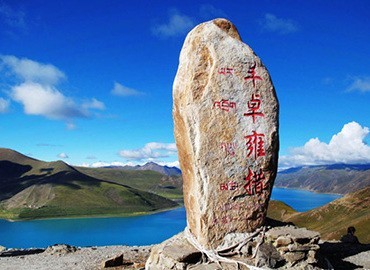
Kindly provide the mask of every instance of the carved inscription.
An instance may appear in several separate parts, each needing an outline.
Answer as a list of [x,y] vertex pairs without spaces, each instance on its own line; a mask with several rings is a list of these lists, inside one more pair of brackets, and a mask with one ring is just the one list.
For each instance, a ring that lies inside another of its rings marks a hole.
[[[263,110],[261,93],[260,95],[257,82],[263,80],[262,77],[257,74],[257,70],[256,61],[248,68],[247,73],[243,78],[246,82],[251,81],[253,86],[254,91],[251,95],[249,100],[246,100],[247,109],[242,115],[252,119],[253,124],[257,123],[257,119],[261,119],[265,117]],[[245,145],[246,149],[246,157],[256,160],[260,157],[264,157],[266,155],[265,146],[265,135],[263,132],[259,132],[252,127],[251,132],[243,137],[246,141]],[[259,195],[267,186],[265,182],[265,177],[262,169],[257,166],[254,170],[248,168],[248,175],[244,177],[245,185],[241,185],[245,190],[247,195]],[[238,113],[236,103],[231,101],[228,99],[222,99],[219,101],[215,101],[212,108],[221,110],[227,112],[233,111],[233,112]],[[237,144],[233,142],[221,142],[220,147],[225,157],[232,157],[236,155]],[[238,183],[234,181],[220,183],[219,187],[221,191],[230,191],[237,190],[239,187]],[[218,74],[223,75],[233,75],[235,70],[230,67],[220,67],[218,70]],[[237,75],[241,73],[236,72]]]
[[215,101],[213,104],[213,108],[217,108],[222,110],[228,112],[233,109],[234,110],[236,110],[236,103],[228,100],[223,99],[220,101]]
[[244,77],[245,81],[251,80],[253,84],[253,87],[256,88],[256,81],[258,80],[262,80],[262,78],[260,76],[256,75],[256,63],[254,63],[249,69],[247,72],[248,74],[245,78]]

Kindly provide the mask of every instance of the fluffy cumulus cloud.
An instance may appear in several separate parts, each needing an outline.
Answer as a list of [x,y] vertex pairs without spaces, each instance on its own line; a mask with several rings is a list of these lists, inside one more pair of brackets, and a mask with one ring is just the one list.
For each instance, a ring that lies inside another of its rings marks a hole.
[[195,21],[190,17],[186,15],[182,14],[177,10],[176,9],[172,9],[169,13],[169,17],[167,22],[166,23],[158,24],[152,27],[152,33],[155,35],[163,37],[172,37],[182,35],[188,32],[191,28],[195,26]]
[[0,56],[0,58],[5,66],[6,65],[13,73],[26,82],[35,82],[50,85],[54,85],[58,83],[61,79],[65,78],[65,74],[53,65],[49,64],[44,64],[25,58],[19,58],[10,55]]
[[148,143],[143,147],[139,149],[131,150],[121,150],[119,153],[120,156],[127,159],[134,160],[155,160],[159,158],[166,158],[176,154],[177,150],[176,145],[175,143],[165,143],[152,142]]
[[370,147],[364,142],[369,133],[369,127],[363,127],[356,122],[351,122],[344,125],[341,131],[332,137],[329,143],[322,142],[317,138],[310,139],[304,146],[291,149],[289,156],[280,156],[279,165],[280,169],[305,165],[317,165],[324,164],[345,163],[349,164],[358,163],[370,163]]
[[121,84],[115,81],[113,89],[111,90],[111,94],[118,96],[124,96],[122,97],[131,96],[136,96],[143,95],[143,92],[141,92],[137,90],[124,86]]
[[287,19],[279,18],[272,14],[268,13],[266,13],[264,17],[260,22],[262,29],[267,31],[274,32],[281,34],[287,34],[297,32],[299,29],[298,23],[290,19]]
[[104,110],[105,106],[103,102],[93,98],[84,102],[78,102],[70,97],[65,96],[57,86],[60,81],[66,78],[65,74],[54,65],[41,63],[25,58],[20,58],[10,55],[0,55],[0,67],[9,74],[18,78],[19,82],[11,87],[10,92],[11,99],[23,105],[25,113],[31,115],[39,115],[51,119],[67,121],[67,129],[74,129],[75,127],[72,121],[75,118],[84,118],[92,116],[90,110]]
[[8,111],[10,103],[9,100],[3,99],[5,98],[0,98],[0,113],[6,113]]
[[366,92],[370,92],[370,77],[353,77],[351,78],[352,82],[351,85],[346,89],[349,91],[353,91]]
[[56,89],[50,86],[38,84],[38,83],[27,82],[13,87],[12,92],[12,99],[24,105],[24,113],[32,115],[39,115],[44,116],[51,119],[68,119],[76,117],[87,117],[87,112],[81,110],[77,104],[71,99],[66,97],[60,92]]

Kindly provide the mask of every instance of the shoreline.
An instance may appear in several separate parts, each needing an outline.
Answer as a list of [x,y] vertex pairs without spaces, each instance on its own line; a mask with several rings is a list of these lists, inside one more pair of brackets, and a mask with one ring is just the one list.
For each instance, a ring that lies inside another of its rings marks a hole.
[[320,194],[335,195],[345,196],[346,194],[337,193],[327,192],[319,192],[311,189],[305,188],[296,188],[280,186],[275,186],[272,188],[276,187],[277,188],[286,189],[297,190],[308,191],[316,194]]
[[137,217],[141,216],[152,215],[164,212],[173,210],[184,207],[183,203],[175,207],[158,210],[157,210],[150,212],[138,212],[127,214],[118,215],[112,214],[113,215],[108,214],[104,215],[88,215],[77,216],[55,217],[36,218],[20,219],[8,219],[0,217],[0,220],[4,220],[10,222],[18,222],[31,221],[52,220],[58,220],[79,219],[85,219],[106,218],[122,218]]

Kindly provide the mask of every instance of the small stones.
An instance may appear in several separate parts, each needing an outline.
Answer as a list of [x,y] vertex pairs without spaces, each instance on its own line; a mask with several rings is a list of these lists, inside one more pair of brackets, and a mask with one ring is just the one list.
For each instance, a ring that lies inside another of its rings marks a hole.
[[277,227],[273,228],[266,232],[266,237],[268,241],[272,242],[277,249],[285,260],[292,266],[298,264],[302,267],[308,267],[313,264],[317,263],[316,255],[316,251],[320,248],[318,244],[320,238],[318,232],[310,231],[305,228],[300,228],[292,226],[286,226],[284,227]]
[[279,236],[274,243],[275,247],[287,246],[293,242],[293,241],[290,237],[286,236]]
[[57,245],[49,246],[50,247],[46,248],[45,253],[47,253],[51,255],[61,255],[76,252],[78,249],[76,247],[65,244],[55,244]]

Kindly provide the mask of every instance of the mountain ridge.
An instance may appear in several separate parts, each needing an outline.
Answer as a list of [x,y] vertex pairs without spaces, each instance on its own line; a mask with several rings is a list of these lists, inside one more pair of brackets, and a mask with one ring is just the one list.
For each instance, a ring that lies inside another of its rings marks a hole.
[[[128,182],[122,183],[113,179],[101,179],[84,173],[76,167],[71,166],[62,161],[46,162],[31,158],[10,149],[0,148],[0,182],[1,186],[0,195],[0,217],[16,219],[26,219],[73,216],[120,215],[129,215],[156,211],[176,207],[179,203],[144,189],[140,189],[130,186]],[[134,173],[138,179],[142,177]],[[159,182],[160,176],[155,177]]]
[[326,193],[333,193],[344,194],[355,191],[370,185],[370,164],[347,164],[340,163],[336,164],[307,166],[302,166],[288,169],[278,172],[275,182],[275,187],[280,187],[302,189],[306,189],[317,192]]
[[150,170],[158,172],[164,174],[168,176],[177,176],[181,175],[181,170],[178,168],[174,166],[171,167],[166,165],[163,166],[158,164],[154,162],[147,162],[146,164],[142,165],[138,165],[132,166],[128,165],[122,166],[103,166],[103,168],[112,168],[128,170]]

